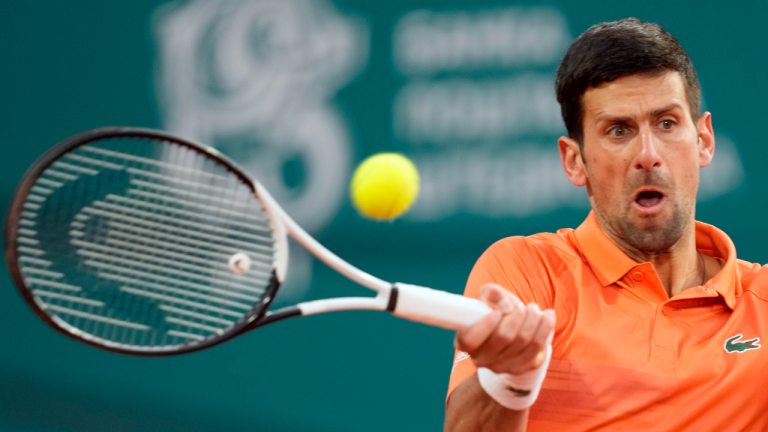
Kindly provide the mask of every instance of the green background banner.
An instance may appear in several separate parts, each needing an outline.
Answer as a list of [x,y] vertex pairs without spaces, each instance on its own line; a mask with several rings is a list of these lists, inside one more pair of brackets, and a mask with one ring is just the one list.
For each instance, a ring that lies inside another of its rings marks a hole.
[[[716,163],[702,171],[698,219],[718,226],[731,236],[742,259],[765,263],[768,232],[762,227],[768,176],[763,167],[768,148],[763,142],[766,40],[761,29],[768,6],[757,2],[734,5],[717,2],[560,2],[307,0],[63,1],[3,1],[0,12],[0,122],[3,143],[0,176],[0,207],[7,208],[14,188],[28,166],[47,148],[72,134],[95,127],[116,125],[164,128],[215,146],[254,174],[301,224],[337,254],[378,277],[460,292],[476,257],[498,238],[578,226],[589,210],[585,192],[570,186],[560,168],[555,139],[564,132],[553,90],[553,75],[571,40],[594,23],[631,16],[661,24],[678,38],[695,63],[717,135]],[[197,354],[161,359],[132,358],[102,352],[61,337],[38,320],[24,304],[5,270],[0,280],[0,429],[15,431],[212,431],[242,429],[265,431],[440,431],[452,354],[452,333],[370,312],[346,312],[286,321]],[[350,204],[346,189],[355,164],[379,151],[399,151],[414,159],[422,174],[422,196],[410,213],[393,223],[376,223],[360,218]],[[277,302],[285,304],[301,299],[360,294],[362,289],[323,266],[294,244],[291,252],[290,277]]]

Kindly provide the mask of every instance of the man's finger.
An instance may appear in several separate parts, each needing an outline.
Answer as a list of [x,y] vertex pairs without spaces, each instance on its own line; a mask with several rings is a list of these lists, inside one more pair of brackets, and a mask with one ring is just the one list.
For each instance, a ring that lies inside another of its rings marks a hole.
[[538,305],[534,303],[531,303],[526,306],[526,315],[525,319],[521,325],[515,340],[507,347],[503,354],[505,356],[516,356],[526,348],[534,337],[543,317],[543,313],[540,309]]
[[[554,332],[555,316],[554,311],[550,309],[544,312],[541,319],[540,324],[530,343],[520,352],[515,356],[507,357],[510,361],[510,363],[515,365],[510,371],[510,373],[519,374],[532,370],[540,366],[545,358],[547,344],[552,342],[550,339]],[[501,354],[502,357],[510,355],[505,352]]]
[[521,303],[504,315],[499,325],[485,342],[473,356],[474,363],[481,365],[491,362],[496,362],[499,355],[507,349],[515,340],[526,317],[527,311],[525,307]]
[[486,341],[497,328],[503,316],[502,311],[494,310],[472,326],[466,328],[458,331],[456,335],[456,344],[459,349],[467,352],[471,355],[476,350],[483,345]]
[[498,309],[505,313],[511,312],[516,305],[524,306],[522,302],[513,294],[508,290],[497,284],[489,283],[480,288],[478,298],[487,304],[493,309]]

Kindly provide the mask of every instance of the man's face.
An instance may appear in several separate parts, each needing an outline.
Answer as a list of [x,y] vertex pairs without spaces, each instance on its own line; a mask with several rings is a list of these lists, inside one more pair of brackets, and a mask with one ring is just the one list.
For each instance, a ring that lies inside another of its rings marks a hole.
[[[584,140],[582,152],[582,168],[591,203],[602,228],[642,252],[652,254],[667,250],[679,240],[688,224],[693,223],[700,168],[708,164],[712,156],[702,158],[701,133],[711,133],[710,115],[706,114],[696,123],[692,120],[682,76],[675,71],[652,75],[631,75],[588,89],[583,96],[584,118]],[[710,147],[714,150],[714,138]]]

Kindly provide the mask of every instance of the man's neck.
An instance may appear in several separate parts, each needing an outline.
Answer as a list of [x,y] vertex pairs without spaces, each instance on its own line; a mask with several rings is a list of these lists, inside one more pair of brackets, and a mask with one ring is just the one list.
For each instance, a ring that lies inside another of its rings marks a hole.
[[652,263],[667,293],[670,298],[689,288],[701,285],[719,271],[720,263],[713,258],[702,254],[696,249],[695,234],[695,223],[693,219],[686,227],[683,234],[677,242],[667,250],[650,254],[642,251],[631,245],[611,230],[601,228],[608,238],[615,244],[630,258],[636,262],[641,263],[648,262]]

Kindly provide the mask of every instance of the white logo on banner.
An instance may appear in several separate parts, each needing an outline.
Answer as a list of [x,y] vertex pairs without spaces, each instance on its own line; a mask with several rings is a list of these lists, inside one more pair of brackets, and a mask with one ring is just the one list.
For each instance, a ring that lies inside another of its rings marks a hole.
[[[419,167],[422,180],[421,197],[407,217],[412,220],[437,221],[459,213],[498,218],[534,216],[565,207],[588,208],[586,193],[573,187],[563,173],[555,140],[565,132],[554,90],[554,72],[571,41],[566,19],[559,10],[547,7],[520,8],[508,7],[483,10],[439,12],[420,10],[405,14],[396,25],[393,37],[393,64],[408,80],[395,96],[393,104],[393,127],[396,138],[411,148],[407,151]],[[743,171],[736,147],[724,135],[717,135],[717,153],[712,165],[701,172],[700,200],[705,201],[734,190],[742,183]]]
[[[298,223],[308,230],[317,232],[334,218],[344,198],[354,150],[345,119],[333,102],[336,92],[362,71],[368,56],[368,32],[366,23],[359,18],[342,15],[325,0],[195,0],[171,3],[160,8],[154,16],[158,51],[156,84],[164,128],[216,147],[259,180]],[[311,258],[301,247],[291,247],[290,270],[286,288],[281,291],[281,299],[300,297],[308,285],[311,275]]]

